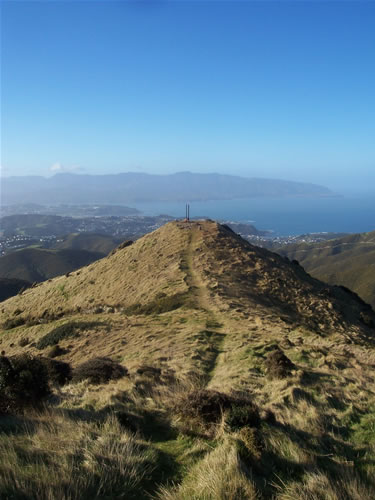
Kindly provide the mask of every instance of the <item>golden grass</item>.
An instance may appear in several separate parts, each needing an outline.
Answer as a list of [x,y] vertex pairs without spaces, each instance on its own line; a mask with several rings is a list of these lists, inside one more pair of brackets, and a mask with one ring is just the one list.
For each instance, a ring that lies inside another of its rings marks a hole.
[[41,500],[106,498],[134,498],[143,480],[152,470],[152,464],[155,460],[155,454],[136,437],[120,428],[119,422],[110,416],[102,423],[80,421],[76,418],[71,418],[63,411],[47,411],[42,414],[32,416],[31,423],[25,424],[24,433],[10,437],[2,435],[0,441],[0,498],[30,498],[30,495]]
[[210,453],[201,461],[191,469],[180,485],[176,486],[161,488],[157,496],[161,500],[255,500],[259,497],[255,486],[251,478],[251,474],[241,462],[237,451],[235,445],[226,440]]
[[[18,433],[0,434],[2,457],[0,475],[9,491],[36,492],[40,498],[83,498],[77,494],[95,488],[116,498],[122,486],[130,499],[133,491],[140,498],[148,492],[166,499],[219,500],[249,498],[274,498],[299,500],[375,498],[371,479],[375,463],[373,419],[375,404],[375,349],[370,339],[365,340],[360,326],[342,322],[338,313],[314,295],[314,284],[307,280],[300,285],[296,275],[266,251],[251,249],[244,256],[241,242],[231,247],[215,225],[209,223],[184,229],[174,224],[142,239],[130,247],[67,278],[59,278],[4,303],[0,321],[12,314],[17,307],[41,313],[43,308],[67,307],[64,318],[28,327],[24,325],[0,334],[1,346],[8,355],[20,352],[43,353],[32,345],[56,326],[68,321],[99,321],[108,326],[80,332],[78,338],[62,340],[61,345],[67,352],[60,358],[75,365],[91,357],[108,355],[128,368],[131,376],[105,385],[91,386],[86,381],[57,390],[53,404],[57,409],[30,418],[32,424]],[[247,454],[241,454],[242,444],[256,434],[248,428],[243,434],[230,432],[223,419],[206,433],[198,425],[189,425],[173,410],[179,398],[198,386],[229,393],[234,390],[246,392],[257,405],[263,420],[257,432],[260,442]],[[148,304],[161,290],[169,295],[188,291],[192,300],[181,308],[160,314],[126,315],[122,309],[134,303]],[[268,378],[265,360],[276,344],[297,366],[290,376],[281,380]],[[110,416],[119,412],[129,413],[137,423],[138,433],[132,434]],[[136,373],[140,365],[150,365],[161,370],[160,379]],[[292,315],[279,307],[281,299],[287,304],[295,299],[296,307]],[[63,303],[57,300],[56,286],[61,282],[68,297]],[[318,322],[327,321],[321,329],[309,327],[315,309]],[[26,335],[32,342],[21,349],[17,341]],[[280,272],[290,290],[273,278]],[[104,303],[104,312],[95,313],[93,307]],[[51,485],[48,481],[47,468],[51,466]]]

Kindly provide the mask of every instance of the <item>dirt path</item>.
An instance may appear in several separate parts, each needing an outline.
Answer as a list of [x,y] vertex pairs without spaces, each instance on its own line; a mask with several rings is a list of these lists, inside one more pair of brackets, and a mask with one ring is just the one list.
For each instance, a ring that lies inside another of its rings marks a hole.
[[217,334],[212,336],[211,340],[213,343],[212,348],[212,358],[207,371],[207,384],[209,384],[213,377],[220,357],[223,351],[226,335],[223,331],[223,317],[213,298],[211,296],[206,284],[202,278],[201,273],[197,269],[194,260],[194,254],[196,249],[199,244],[199,239],[200,233],[197,229],[192,228],[188,245],[185,257],[187,276],[187,283],[194,296],[197,306],[206,312],[206,323],[205,328]]

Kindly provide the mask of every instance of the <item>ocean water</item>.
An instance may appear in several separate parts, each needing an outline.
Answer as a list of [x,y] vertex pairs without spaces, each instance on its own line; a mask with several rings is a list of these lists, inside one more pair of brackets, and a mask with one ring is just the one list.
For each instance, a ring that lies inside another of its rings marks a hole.
[[[190,202],[190,217],[206,217],[218,220],[236,221],[253,223],[258,229],[273,231],[274,235],[283,236],[317,232],[345,232],[349,233],[364,232],[375,230],[375,195],[357,196],[342,196],[322,198],[258,198],[218,201]],[[130,204],[142,211],[144,215],[153,215],[166,214],[176,217],[183,217],[185,213],[185,202],[151,202]]]

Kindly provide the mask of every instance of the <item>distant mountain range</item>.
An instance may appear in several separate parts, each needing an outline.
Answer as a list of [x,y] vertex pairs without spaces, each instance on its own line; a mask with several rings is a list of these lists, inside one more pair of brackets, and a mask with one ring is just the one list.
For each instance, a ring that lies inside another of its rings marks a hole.
[[375,307],[375,231],[372,232],[348,235],[344,237],[328,241],[324,241],[317,243],[300,243],[287,245],[275,250],[280,254],[296,260],[313,276],[330,284],[342,285],[347,287],[359,294],[361,298]]
[[36,176],[2,178],[2,205],[25,203],[57,204],[62,203],[66,204],[115,203],[119,204],[131,202],[162,201],[182,201],[217,200],[258,197],[303,196],[330,196],[334,194],[327,188],[319,185],[272,179],[250,178],[217,174],[203,174],[184,172],[167,175],[154,175],[132,172],[109,175],[80,175],[68,173],[58,174],[49,178]]

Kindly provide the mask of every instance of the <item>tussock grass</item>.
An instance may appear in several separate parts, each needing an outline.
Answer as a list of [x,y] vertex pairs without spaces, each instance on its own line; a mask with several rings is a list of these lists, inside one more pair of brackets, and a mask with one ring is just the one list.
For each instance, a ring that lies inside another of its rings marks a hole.
[[[216,235],[221,230],[213,223],[201,224],[200,229],[177,223],[157,237],[151,235],[70,277],[56,279],[5,303],[1,321],[13,316],[13,309],[36,310],[40,316],[47,306],[58,317],[63,307],[66,321],[103,321],[111,327],[81,330],[78,337],[62,338],[60,356],[74,368],[93,357],[109,357],[128,367],[129,376],[93,386],[88,380],[55,388],[45,417],[28,413],[23,417],[30,422],[24,427],[0,432],[0,440],[11,462],[0,467],[8,489],[0,492],[0,497],[16,493],[17,486],[12,467],[19,475],[23,491],[55,497],[60,477],[61,498],[73,498],[79,494],[115,498],[150,495],[168,499],[224,500],[242,498],[310,500],[374,498],[372,479],[375,471],[374,428],[375,343],[363,325],[346,323],[332,304],[333,296],[319,295],[322,285],[274,255],[239,241],[237,246]],[[259,423],[252,422],[245,408],[234,411],[235,422],[229,418],[233,407],[219,406],[213,422],[206,423],[199,413],[191,418],[192,405],[188,395],[203,390],[229,395],[241,393],[258,409]],[[24,325],[0,333],[1,346],[9,356],[19,350],[18,339],[27,335],[31,341],[22,351],[38,353],[32,340],[41,338],[51,330],[52,324],[41,323],[30,327]],[[292,363],[285,378],[268,377],[267,358],[278,346]],[[190,299],[181,307],[164,311],[163,299],[188,294]],[[125,316],[122,311],[134,304],[154,304],[157,309]],[[133,472],[118,473],[129,465],[128,456],[138,472],[141,482],[126,482]],[[63,281],[70,298],[59,302],[55,292],[59,280]],[[52,462],[52,484],[38,482]],[[108,418],[116,420],[111,427],[111,440],[105,427]],[[47,445],[39,436],[44,433],[52,444]],[[111,485],[107,491],[101,476]],[[99,316],[94,312],[99,305],[102,311]],[[53,430],[45,429],[50,419]],[[74,475],[71,482],[65,470]],[[103,441],[111,448],[100,448]],[[119,483],[127,486],[121,493]]]
[[356,471],[341,469],[341,478],[333,479],[322,472],[318,471],[309,472],[305,474],[301,481],[296,481],[289,484],[280,486],[280,494],[277,499],[284,500],[316,500],[320,499],[325,500],[340,500],[344,499],[357,500],[372,500],[375,496],[375,489],[372,485],[366,484],[360,479]]
[[194,467],[190,471],[179,486],[167,488],[164,487],[160,489],[157,498],[162,500],[255,500],[259,498],[256,488],[251,478],[251,474],[241,462],[235,444],[225,441],[216,448]]
[[139,498],[143,493],[143,482],[145,477],[150,474],[155,465],[156,455],[151,449],[134,436],[123,429],[115,418],[109,417],[101,424],[79,421],[59,412],[48,412],[34,417],[30,425],[26,424],[22,438],[1,436],[0,441],[0,498],[32,498],[37,498],[41,500],[64,499],[123,498]]

